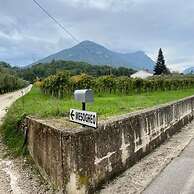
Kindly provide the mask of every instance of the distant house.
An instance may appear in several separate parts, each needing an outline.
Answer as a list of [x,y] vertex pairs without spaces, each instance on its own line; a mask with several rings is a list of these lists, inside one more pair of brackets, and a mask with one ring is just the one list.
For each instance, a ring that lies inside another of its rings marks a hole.
[[131,78],[138,78],[145,79],[149,77],[153,76],[153,74],[149,72],[144,70],[141,70],[131,75]]

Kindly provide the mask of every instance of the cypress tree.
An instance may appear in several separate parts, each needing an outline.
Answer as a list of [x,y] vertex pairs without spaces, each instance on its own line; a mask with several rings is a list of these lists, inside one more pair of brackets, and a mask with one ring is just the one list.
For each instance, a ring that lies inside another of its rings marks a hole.
[[163,53],[161,47],[159,50],[157,62],[155,67],[154,72],[155,72],[154,75],[169,74],[170,72],[167,67],[166,67],[164,58]]

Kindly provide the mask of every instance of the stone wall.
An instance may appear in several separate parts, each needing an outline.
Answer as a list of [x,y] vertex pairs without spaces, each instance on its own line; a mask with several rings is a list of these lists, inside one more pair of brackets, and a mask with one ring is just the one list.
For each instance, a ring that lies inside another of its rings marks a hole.
[[71,128],[64,125],[60,127],[55,127],[41,120],[35,119],[30,117],[26,118],[26,125],[28,129],[28,147],[30,152],[42,175],[50,181],[54,185],[65,193],[72,194],[92,193],[103,183],[122,172],[128,168],[176,132],[193,119],[193,113],[194,97],[190,97],[182,100],[178,101],[158,107],[128,114],[120,116],[104,121],[99,122],[99,126],[97,129],[76,127]]

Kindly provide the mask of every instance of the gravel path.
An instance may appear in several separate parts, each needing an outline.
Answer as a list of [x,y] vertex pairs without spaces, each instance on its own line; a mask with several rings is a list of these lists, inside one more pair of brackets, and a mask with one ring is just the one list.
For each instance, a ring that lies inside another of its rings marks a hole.
[[181,131],[177,133],[162,145],[156,149],[150,154],[143,158],[142,160],[126,171],[121,175],[117,178],[108,184],[103,186],[105,187],[102,190],[100,191],[96,193],[105,194],[135,194],[142,193],[143,190],[151,183],[154,178],[159,175],[164,168],[175,158],[179,156],[180,154],[190,142],[194,137],[194,121],[191,122],[191,123],[184,127]]
[[5,115],[7,111],[7,110],[13,102],[15,102],[18,98],[22,97],[22,96],[30,91],[32,87],[32,85],[30,85],[30,86],[24,89],[16,91],[16,92],[9,93],[2,95],[0,95],[0,123],[1,121]]
[[[34,171],[35,167],[34,164],[28,163],[28,161],[22,158],[10,158],[10,156],[6,156],[7,151],[5,146],[2,141],[2,139],[0,136],[0,194],[44,194],[42,193],[49,194],[54,193],[49,187],[46,183],[42,182],[43,180],[38,173]],[[30,91],[32,86],[30,84],[30,86],[22,90],[17,91],[15,92],[2,95],[0,95],[0,125],[2,121],[2,120],[6,113],[10,105],[19,98]]]

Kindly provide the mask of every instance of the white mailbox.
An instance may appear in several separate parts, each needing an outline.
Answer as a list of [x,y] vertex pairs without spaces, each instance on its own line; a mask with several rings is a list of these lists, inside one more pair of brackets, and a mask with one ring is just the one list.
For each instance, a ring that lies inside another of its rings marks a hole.
[[80,90],[75,90],[74,94],[75,100],[79,101],[83,103],[90,103],[94,102],[93,93],[91,89],[84,89]]

